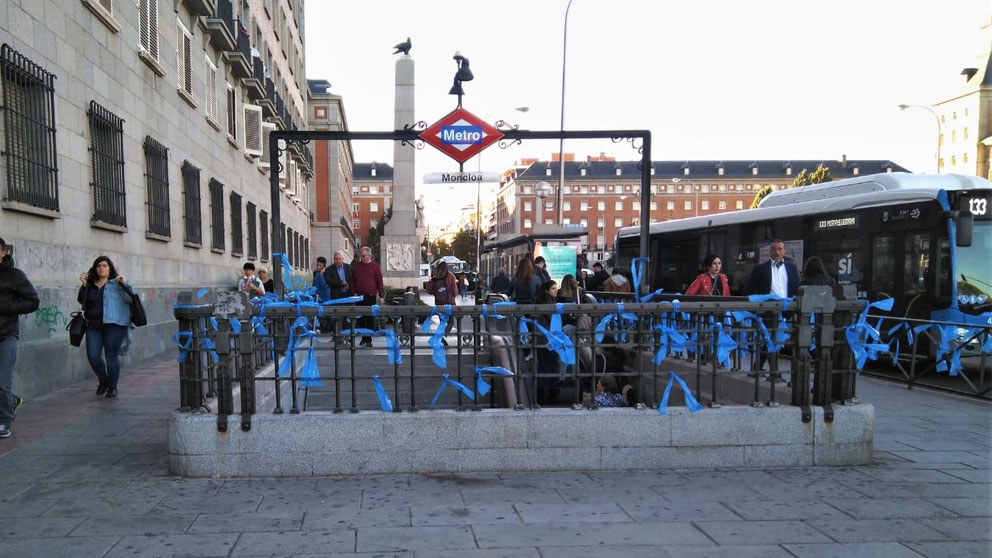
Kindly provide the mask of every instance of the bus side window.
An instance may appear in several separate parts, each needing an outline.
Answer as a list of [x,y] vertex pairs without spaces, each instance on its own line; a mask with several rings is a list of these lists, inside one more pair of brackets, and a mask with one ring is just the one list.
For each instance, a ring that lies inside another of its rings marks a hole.
[[923,313],[926,309],[926,275],[930,266],[930,233],[912,233],[906,235],[903,280],[904,301],[907,306],[905,311],[907,315],[914,317],[923,317]]
[[895,249],[895,235],[883,234],[873,236],[872,251],[872,267],[871,290],[878,298],[895,296],[895,262],[896,258]]

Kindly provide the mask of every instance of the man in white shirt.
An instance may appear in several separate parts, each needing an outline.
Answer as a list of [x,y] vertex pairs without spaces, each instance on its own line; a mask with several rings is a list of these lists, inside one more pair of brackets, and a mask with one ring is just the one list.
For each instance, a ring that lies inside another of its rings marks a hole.
[[[744,291],[744,295],[754,295],[775,294],[782,298],[790,298],[796,295],[800,282],[798,270],[795,264],[785,259],[785,242],[780,239],[772,239],[769,245],[769,260],[755,266]],[[757,369],[761,370],[769,356],[765,350],[760,350],[759,355]],[[777,327],[777,315],[764,319],[767,328]]]

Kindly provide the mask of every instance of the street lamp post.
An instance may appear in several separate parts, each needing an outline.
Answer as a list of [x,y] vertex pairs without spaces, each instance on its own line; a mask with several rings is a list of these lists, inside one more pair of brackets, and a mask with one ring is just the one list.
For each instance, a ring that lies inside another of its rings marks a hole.
[[940,174],[941,170],[941,140],[942,138],[941,123],[940,117],[932,107],[925,105],[919,105],[901,104],[897,107],[903,111],[909,108],[920,108],[929,111],[934,117],[937,123],[937,128],[938,134],[936,156],[936,164],[937,174]]
[[[569,0],[567,5],[564,19],[563,42],[562,67],[561,104],[560,131],[564,132],[566,77],[567,34],[568,22],[568,17],[573,0]],[[563,143],[565,139],[560,137],[559,162],[559,176],[558,187],[556,195],[557,209],[557,223],[560,227],[563,222],[563,195],[565,167]]]

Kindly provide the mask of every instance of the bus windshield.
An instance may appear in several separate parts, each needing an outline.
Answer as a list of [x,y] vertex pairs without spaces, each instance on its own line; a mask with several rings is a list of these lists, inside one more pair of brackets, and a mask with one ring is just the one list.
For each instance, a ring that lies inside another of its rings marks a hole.
[[958,297],[959,305],[961,310],[968,313],[975,313],[988,312],[992,307],[992,262],[989,257],[992,252],[992,221],[981,221],[975,220],[973,231],[973,241],[971,247],[957,248]]

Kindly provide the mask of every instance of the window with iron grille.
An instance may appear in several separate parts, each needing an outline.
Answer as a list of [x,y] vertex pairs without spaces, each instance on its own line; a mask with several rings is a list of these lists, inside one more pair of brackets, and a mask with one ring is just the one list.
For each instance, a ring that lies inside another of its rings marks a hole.
[[5,143],[3,154],[6,159],[6,186],[2,200],[57,212],[59,208],[54,93],[55,75],[46,71],[4,43],[0,49],[0,79],[3,89],[2,106]]
[[268,214],[264,211],[260,211],[259,214],[260,232],[261,246],[261,261],[269,261],[269,225]]
[[224,208],[223,190],[224,185],[212,177],[208,186],[210,195],[211,211],[211,248],[216,250],[225,251]]
[[126,214],[124,177],[123,130],[124,120],[109,111],[92,100],[88,111],[91,142],[90,148],[93,171],[93,221],[122,227],[126,226]]
[[182,166],[183,188],[185,235],[185,243],[198,246],[202,244],[202,229],[200,183],[200,170],[185,160]]
[[233,192],[230,194],[231,214],[231,228],[232,254],[240,257],[243,253],[242,211],[242,197],[238,194]]
[[145,136],[144,149],[146,164],[146,201],[148,220],[147,232],[153,234],[167,237],[171,236],[168,167],[168,149],[164,146],[149,136]]
[[246,206],[246,216],[247,238],[247,254],[249,258],[257,258],[257,237],[256,214],[256,205],[250,202]]

